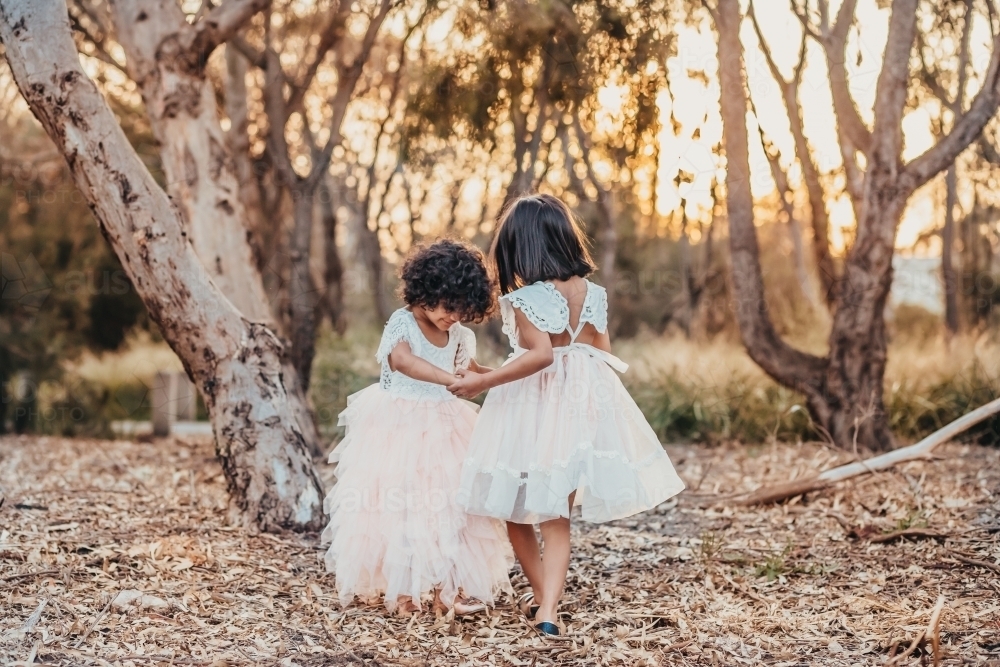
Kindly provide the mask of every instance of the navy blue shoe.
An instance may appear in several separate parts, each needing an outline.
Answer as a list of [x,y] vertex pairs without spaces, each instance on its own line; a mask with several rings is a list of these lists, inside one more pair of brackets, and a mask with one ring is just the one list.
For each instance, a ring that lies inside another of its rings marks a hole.
[[553,623],[549,622],[541,622],[533,626],[534,628],[544,635],[559,636],[559,630],[557,626]]

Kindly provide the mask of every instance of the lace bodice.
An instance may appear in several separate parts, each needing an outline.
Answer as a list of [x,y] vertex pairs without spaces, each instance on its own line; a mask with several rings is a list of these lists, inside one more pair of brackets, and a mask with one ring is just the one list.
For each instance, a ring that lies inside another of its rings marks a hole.
[[454,398],[444,386],[414,379],[390,368],[389,355],[400,342],[407,342],[413,354],[452,374],[458,368],[466,368],[476,353],[476,343],[474,333],[466,327],[457,323],[450,328],[448,343],[443,347],[434,346],[422,333],[411,311],[402,307],[391,316],[384,330],[375,358],[381,365],[380,387],[394,395],[415,400],[427,399],[436,400],[446,400]]
[[608,309],[606,289],[585,279],[587,291],[575,334],[570,329],[570,309],[567,301],[551,282],[538,282],[526,286],[500,297],[500,307],[504,332],[515,350],[519,349],[517,328],[514,309],[520,310],[529,321],[540,330],[550,334],[569,332],[574,340],[585,323],[590,323],[601,333],[607,332]]

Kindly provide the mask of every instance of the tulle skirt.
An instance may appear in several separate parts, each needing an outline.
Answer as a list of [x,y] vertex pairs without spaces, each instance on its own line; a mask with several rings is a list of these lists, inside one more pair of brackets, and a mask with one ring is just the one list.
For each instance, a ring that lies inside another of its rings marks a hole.
[[649,510],[685,489],[656,435],[610,365],[627,368],[618,358],[588,345],[577,344],[556,349],[553,365],[529,377],[491,389],[479,414],[462,477],[457,501],[471,513],[522,523],[532,523],[569,516],[568,497],[573,491],[584,521],[605,522]]
[[469,515],[454,501],[476,416],[475,405],[456,399],[440,401],[402,399],[375,385],[349,397],[347,409],[340,415],[340,423],[347,426],[346,437],[329,457],[335,463],[337,481],[325,499],[324,507],[331,520],[322,537],[330,545],[325,557],[326,569],[335,573],[340,604],[349,604],[355,596],[371,599],[383,594],[386,608],[394,610],[400,597],[407,596],[418,603],[422,595],[440,588],[442,601],[450,607],[461,589],[463,594],[491,604],[500,591],[510,591],[508,572],[512,556],[503,525],[492,518]]

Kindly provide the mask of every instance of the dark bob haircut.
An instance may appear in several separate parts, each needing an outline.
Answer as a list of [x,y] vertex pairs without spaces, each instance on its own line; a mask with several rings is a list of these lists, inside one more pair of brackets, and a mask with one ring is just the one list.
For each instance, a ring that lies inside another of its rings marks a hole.
[[585,277],[597,270],[588,250],[588,241],[570,208],[557,197],[546,194],[523,195],[513,200],[502,214],[490,252],[498,278],[501,293],[506,294],[522,286],[553,279],[566,280],[574,276]]
[[407,305],[434,309],[440,305],[459,316],[463,322],[479,322],[489,317],[495,309],[495,284],[486,269],[483,254],[480,250],[466,243],[447,239],[417,247],[409,254],[402,267],[400,275],[402,280],[401,297]]

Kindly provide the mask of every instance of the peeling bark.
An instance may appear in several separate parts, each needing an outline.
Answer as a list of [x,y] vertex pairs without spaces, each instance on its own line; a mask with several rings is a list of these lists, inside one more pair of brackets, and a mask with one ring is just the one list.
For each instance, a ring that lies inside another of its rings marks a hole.
[[[175,0],[113,0],[110,5],[116,28],[116,38],[126,53],[128,70],[142,93],[153,133],[159,143],[168,191],[178,207],[195,250],[221,290],[245,316],[253,320],[268,322],[271,318],[267,297],[247,239],[246,212],[242,204],[240,188],[227,147],[227,139],[221,128],[214,90],[202,71],[207,52],[195,54],[185,45],[194,40],[195,26],[188,24]],[[210,43],[203,38],[198,42],[206,49]],[[237,3],[225,2],[220,8]]]
[[[193,247],[222,293],[249,319],[275,327],[271,309],[249,238],[253,217],[243,205],[243,191],[220,124],[215,92],[204,73],[204,64],[211,51],[256,12],[269,3],[263,0],[235,0],[222,4],[197,23],[189,25],[175,0],[113,0],[110,5],[118,40],[125,51],[130,74],[140,88],[154,135],[158,140],[169,193],[177,208]],[[288,399],[300,420],[306,442],[313,455],[323,455],[320,440],[305,393],[308,384],[287,382]],[[302,379],[303,370],[286,364],[287,379]]]
[[229,486],[233,508],[241,512],[246,525],[266,530],[315,530],[323,526],[322,486],[312,465],[302,427],[291,404],[282,370],[282,344],[267,325],[249,320],[223,294],[189,242],[180,213],[142,164],[95,85],[83,72],[71,37],[66,5],[63,1],[0,0],[0,34],[16,83],[29,106],[65,158],[76,183],[150,314],[202,393],[211,418],[218,454]]

